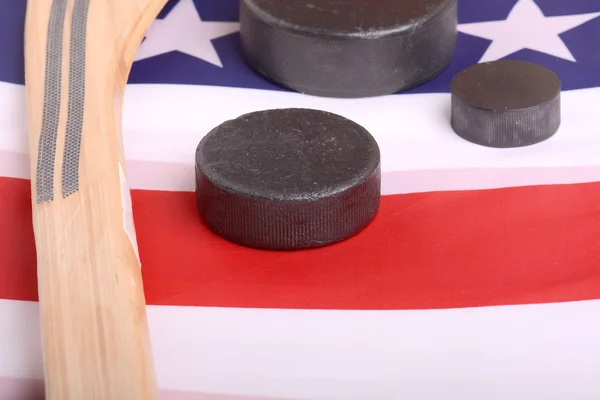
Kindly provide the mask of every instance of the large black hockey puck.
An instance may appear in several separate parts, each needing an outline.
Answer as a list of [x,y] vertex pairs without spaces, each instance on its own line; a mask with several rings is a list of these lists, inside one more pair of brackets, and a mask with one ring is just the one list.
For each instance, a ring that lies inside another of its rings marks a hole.
[[344,117],[326,112],[307,109],[275,109],[246,114],[217,126],[200,141],[196,151],[196,195],[199,212],[206,225],[218,235],[235,243],[256,248],[290,250],[324,246],[353,236],[367,226],[376,214],[380,201],[380,152],[377,143],[367,130]]
[[240,0],[240,30],[243,53],[248,64],[267,79],[289,89],[308,94],[332,97],[364,97],[388,94],[413,87],[431,79],[441,72],[449,63],[455,50],[457,17],[457,0],[378,0],[374,1],[356,0],[335,1],[331,0]]
[[560,81],[556,74],[542,66],[528,62],[512,60],[497,61],[472,65],[458,73],[451,84],[451,125],[455,132],[464,139],[485,146],[503,148],[525,146],[535,144],[551,137],[559,128],[561,119],[560,110]]

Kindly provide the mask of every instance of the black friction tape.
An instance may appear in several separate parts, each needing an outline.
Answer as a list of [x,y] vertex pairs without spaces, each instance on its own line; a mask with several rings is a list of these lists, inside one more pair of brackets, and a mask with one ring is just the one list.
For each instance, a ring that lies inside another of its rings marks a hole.
[[336,1],[330,0],[240,0],[240,30],[243,53],[248,64],[256,71],[267,79],[289,89],[312,95],[348,98],[384,95],[407,89],[432,79],[448,65],[454,53],[456,38],[457,0],[379,0],[375,1],[353,0]]
[[458,73],[451,84],[451,125],[455,132],[464,139],[485,146],[503,148],[525,146],[535,144],[551,137],[558,130],[561,121],[560,108],[560,92],[561,86],[558,76],[542,66],[529,62],[510,60],[502,60],[487,63],[475,64]]
[[341,116],[321,111],[306,109],[275,109],[246,114],[217,126],[200,141],[196,153],[196,195],[199,212],[206,225],[218,235],[235,243],[255,248],[290,250],[322,246],[343,240],[357,233],[370,223],[378,210],[380,199],[380,150],[373,137],[361,126]]

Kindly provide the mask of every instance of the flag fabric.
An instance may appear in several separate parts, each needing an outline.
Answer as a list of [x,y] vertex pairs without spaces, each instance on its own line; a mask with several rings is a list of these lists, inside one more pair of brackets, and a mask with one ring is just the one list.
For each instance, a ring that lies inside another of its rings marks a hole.
[[[265,81],[244,63],[240,49],[237,0],[171,0],[150,28],[136,55],[125,97],[123,119],[124,144],[156,366],[162,399],[582,399],[600,399],[600,142],[600,3],[596,0],[458,0],[459,21],[456,53],[450,65],[436,78],[407,92],[367,99],[329,99],[294,93]],[[200,221],[194,202],[194,151],[201,138],[219,123],[251,111],[284,107],[304,107],[336,112],[368,128],[380,145],[382,157],[382,204],[376,219],[358,236],[325,248],[294,252],[263,251],[234,245],[211,233]],[[23,63],[24,0],[0,0],[0,399],[38,399],[44,388],[37,301],[36,259],[32,228]],[[553,138],[533,146],[511,149],[494,149],[472,144],[456,136],[449,125],[449,83],[456,73],[471,64],[500,59],[518,59],[542,64],[556,73],[561,81],[562,124]]]

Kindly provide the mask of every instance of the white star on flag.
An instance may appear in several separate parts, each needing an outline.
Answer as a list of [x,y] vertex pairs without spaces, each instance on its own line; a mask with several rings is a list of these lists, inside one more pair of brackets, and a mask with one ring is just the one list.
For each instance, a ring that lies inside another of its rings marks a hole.
[[239,22],[212,22],[202,21],[198,12],[192,0],[180,0],[164,19],[156,19],[148,31],[136,55],[135,61],[141,60],[173,51],[178,51],[203,60],[219,67],[224,67],[211,41],[211,40],[239,31]]
[[577,27],[599,16],[600,12],[574,15],[553,16],[549,17],[545,16],[534,0],[519,0],[511,10],[506,20],[459,24],[458,31],[491,40],[492,42],[479,62],[485,62],[497,60],[523,49],[528,49],[544,53],[567,60],[575,62],[575,58],[559,35]]

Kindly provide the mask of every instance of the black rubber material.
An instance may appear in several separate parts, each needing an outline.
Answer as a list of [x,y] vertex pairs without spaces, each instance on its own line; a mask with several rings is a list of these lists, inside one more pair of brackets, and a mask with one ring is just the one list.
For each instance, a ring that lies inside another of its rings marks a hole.
[[248,64],[262,76],[279,85],[295,91],[318,96],[349,98],[366,97],[390,94],[414,87],[435,77],[449,64],[456,46],[457,0],[379,0],[375,1],[353,0],[337,1],[329,0],[293,1],[273,0],[240,0],[240,31],[243,54]]
[[529,62],[510,60],[502,60],[472,65],[457,74],[451,84],[451,124],[454,131],[463,138],[474,143],[490,147],[503,148],[527,146],[538,143],[549,138],[555,134],[561,124],[560,105],[560,81],[556,74],[542,66]]
[[306,109],[276,109],[247,114],[219,125],[200,141],[196,151],[196,196],[198,209],[202,218],[209,228],[222,237],[235,243],[255,248],[289,250],[318,247],[337,242],[356,234],[369,224],[376,214],[380,201],[380,150],[373,137],[361,126],[343,117],[326,112]]

